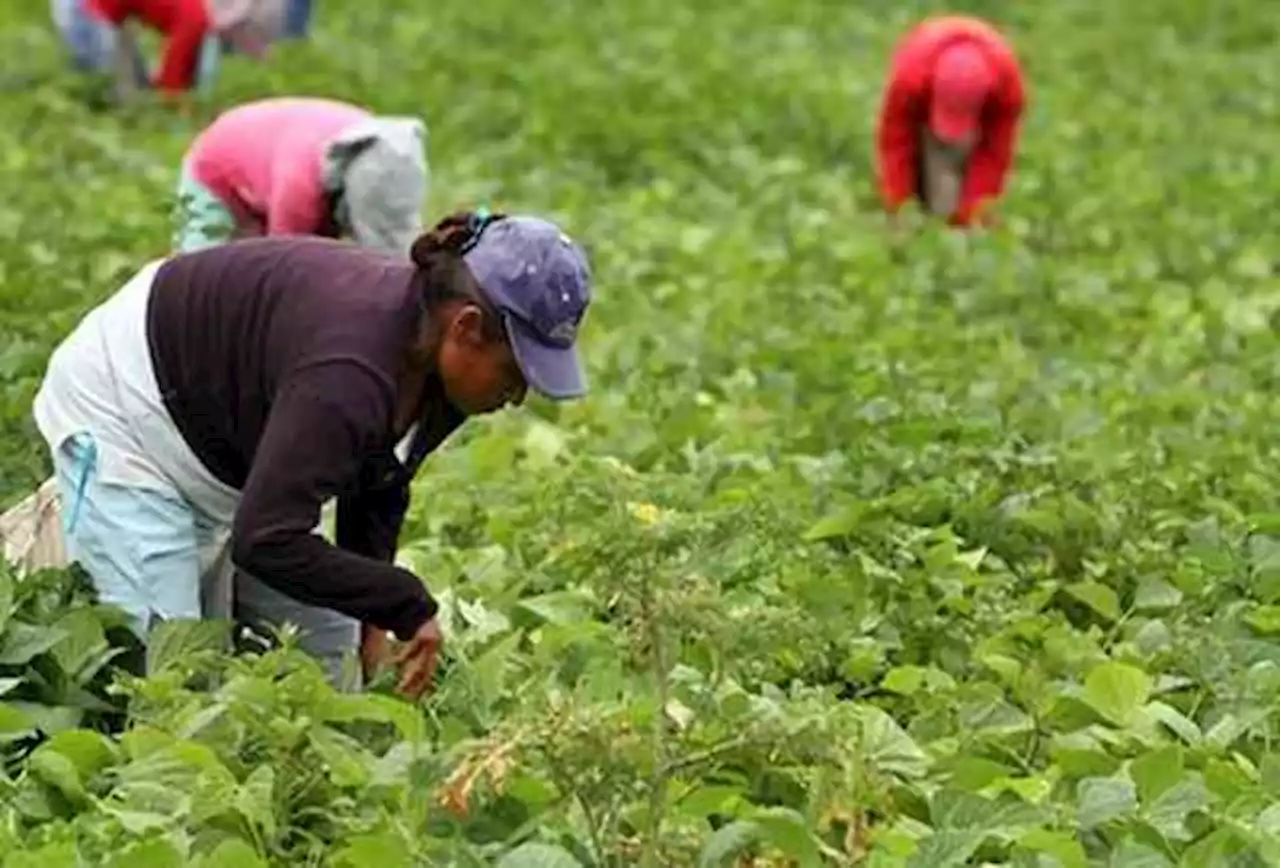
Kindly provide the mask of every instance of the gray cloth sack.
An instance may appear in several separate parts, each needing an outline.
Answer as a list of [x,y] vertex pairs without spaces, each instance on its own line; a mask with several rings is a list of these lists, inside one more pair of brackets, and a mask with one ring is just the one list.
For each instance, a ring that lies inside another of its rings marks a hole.
[[323,181],[326,191],[336,196],[335,218],[340,228],[358,243],[407,255],[422,229],[422,212],[429,190],[430,174],[427,156],[427,127],[422,120],[410,117],[378,116],[356,124],[345,130],[328,145],[323,166]]

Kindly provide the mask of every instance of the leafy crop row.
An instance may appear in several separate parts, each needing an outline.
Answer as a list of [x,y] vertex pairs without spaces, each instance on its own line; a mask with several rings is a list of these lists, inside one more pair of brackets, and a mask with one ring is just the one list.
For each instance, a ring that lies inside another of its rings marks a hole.
[[[288,46],[270,67],[229,66],[220,105],[274,91],[323,93],[428,116],[433,166],[432,217],[466,201],[549,213],[588,244],[600,285],[585,333],[593,395],[472,423],[422,473],[400,555],[442,597],[449,655],[436,695],[416,709],[382,692],[335,693],[305,656],[289,648],[229,657],[217,629],[175,625],[151,645],[151,677],[129,677],[136,648],[111,658],[116,621],[62,574],[0,585],[1,866],[329,865],[676,866],[801,865],[1202,868],[1280,864],[1280,511],[1276,499],[1276,272],[1270,236],[1276,197],[1276,16],[1245,0],[964,2],[1011,32],[1032,78],[1032,109],[999,232],[964,236],[929,227],[891,238],[876,208],[868,151],[884,60],[903,26],[939,6],[786,0],[421,4],[324,2],[312,42]],[[29,64],[37,82],[0,100],[0,232],[0,500],[29,488],[48,470],[28,412],[47,352],[77,317],[167,242],[168,196],[192,125],[158,111],[94,116],[67,95],[39,11],[0,10],[0,48]]]

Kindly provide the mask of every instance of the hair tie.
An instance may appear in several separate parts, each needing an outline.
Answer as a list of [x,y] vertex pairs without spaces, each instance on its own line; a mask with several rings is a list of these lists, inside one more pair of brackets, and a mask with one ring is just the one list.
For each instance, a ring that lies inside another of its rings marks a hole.
[[461,246],[460,253],[465,254],[475,247],[486,227],[492,223],[494,218],[487,206],[479,206],[468,221],[468,238]]

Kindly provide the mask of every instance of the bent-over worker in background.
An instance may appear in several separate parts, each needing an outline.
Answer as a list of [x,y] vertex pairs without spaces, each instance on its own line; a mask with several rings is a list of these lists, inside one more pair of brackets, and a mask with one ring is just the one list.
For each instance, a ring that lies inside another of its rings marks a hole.
[[909,199],[916,198],[929,213],[946,218],[951,225],[962,226],[992,222],[992,205],[1002,194],[1013,160],[1026,99],[1025,84],[1018,60],[1007,41],[988,23],[968,16],[943,16],[927,19],[909,32],[895,49],[880,111],[876,147],[879,191],[886,210],[895,215]]
[[421,214],[429,189],[426,124],[419,118],[377,115],[356,105],[322,98],[280,97],[245,103],[221,114],[195,138],[183,161],[178,187],[178,226],[175,247],[184,253],[236,238],[270,235],[313,235],[351,238],[358,243],[406,254],[422,229]]
[[[166,101],[183,105],[185,96],[195,89],[207,91],[215,80],[224,46],[261,60],[272,42],[279,38],[285,27],[286,11],[285,0],[50,0],[54,23],[70,54],[73,66],[82,72],[108,77],[113,83],[116,103],[127,103],[143,91],[154,90]],[[154,73],[149,69],[133,28],[138,23],[161,34],[165,37],[161,57]]]

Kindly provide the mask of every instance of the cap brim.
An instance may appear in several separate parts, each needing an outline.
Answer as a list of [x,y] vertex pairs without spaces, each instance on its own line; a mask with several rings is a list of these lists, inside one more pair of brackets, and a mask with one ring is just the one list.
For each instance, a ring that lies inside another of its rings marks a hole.
[[974,115],[966,113],[942,111],[935,110],[931,115],[929,125],[931,132],[941,141],[945,143],[951,143],[963,140],[972,134],[978,127],[978,118]]
[[515,359],[529,386],[541,394],[554,400],[565,400],[583,397],[587,392],[586,379],[576,347],[558,348],[541,342],[523,324],[509,316],[504,316],[504,321]]

